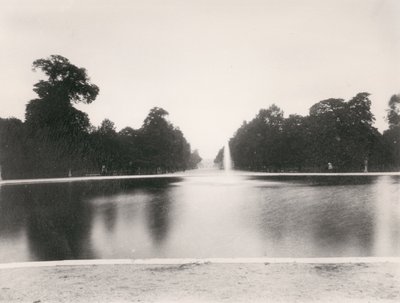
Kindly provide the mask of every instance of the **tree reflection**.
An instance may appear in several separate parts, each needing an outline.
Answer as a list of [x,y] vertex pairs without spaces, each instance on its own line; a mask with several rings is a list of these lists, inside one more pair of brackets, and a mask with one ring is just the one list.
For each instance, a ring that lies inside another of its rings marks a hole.
[[146,207],[148,228],[149,228],[152,237],[156,245],[161,245],[165,240],[168,234],[170,227],[170,223],[172,202],[170,197],[168,188],[161,187],[157,189],[157,191],[153,192],[153,197],[151,201],[149,201]]
[[374,254],[377,256],[400,256],[400,211],[399,196],[400,190],[399,186],[392,187],[394,183],[398,185],[400,177],[398,176],[386,176],[381,178],[375,183],[374,198],[374,209],[375,207],[374,218],[375,227],[374,234]]
[[6,237],[7,238],[11,237],[15,237],[23,228],[26,223],[27,214],[26,214],[24,205],[25,203],[25,196],[23,190],[24,186],[0,186],[0,238]]
[[117,210],[114,204],[110,203],[104,211],[103,213],[105,225],[108,232],[113,232],[117,221],[117,214],[118,216]]
[[315,213],[312,219],[314,223],[313,235],[318,247],[323,247],[326,253],[333,256],[347,254],[343,256],[354,256],[349,253],[359,256],[371,256],[372,252],[374,224],[371,215],[371,201],[362,201],[362,197],[356,198],[357,193],[352,197],[340,192],[338,192],[334,201],[325,202],[322,206],[319,211]]
[[94,258],[90,245],[90,230],[92,218],[92,210],[89,204],[82,202],[82,193],[73,184],[42,184],[29,186],[30,204],[30,208],[28,220],[28,236],[29,246],[34,258],[38,260],[84,259],[89,258]]
[[286,186],[281,188],[269,189],[266,194],[264,203],[260,204],[259,220],[258,224],[266,246],[264,254],[271,256],[311,257],[346,256],[368,256],[372,255],[373,237],[374,231],[372,190],[370,186],[360,185],[355,187],[339,186],[302,186],[294,187]]

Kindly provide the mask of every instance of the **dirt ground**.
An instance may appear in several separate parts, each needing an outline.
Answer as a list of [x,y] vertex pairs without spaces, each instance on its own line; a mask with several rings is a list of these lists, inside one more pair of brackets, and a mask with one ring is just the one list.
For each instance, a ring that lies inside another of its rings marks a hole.
[[211,264],[158,265],[95,265],[0,269],[0,302],[7,302],[164,302],[312,302],[400,302],[400,263],[314,264]]

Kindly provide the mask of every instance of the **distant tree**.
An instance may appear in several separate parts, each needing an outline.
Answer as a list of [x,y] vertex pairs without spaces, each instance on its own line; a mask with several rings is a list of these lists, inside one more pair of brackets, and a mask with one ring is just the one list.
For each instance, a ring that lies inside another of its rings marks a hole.
[[159,127],[160,125],[166,127],[168,127],[168,121],[164,118],[170,114],[167,111],[162,108],[158,107],[153,107],[150,111],[148,115],[145,119],[143,124],[143,128]]
[[135,138],[133,137],[137,136],[137,131],[130,127],[126,127],[122,129],[118,134],[120,136],[131,138]]
[[22,121],[16,118],[0,119],[0,156],[1,176],[5,179],[10,179],[23,177],[23,172],[27,169],[26,165],[29,154],[25,145],[26,139],[25,129]]
[[384,131],[383,135],[383,139],[386,146],[386,154],[385,154],[388,160],[387,162],[387,166],[391,168],[393,170],[400,170],[400,126],[393,126],[387,130]]
[[307,122],[307,118],[299,115],[291,115],[286,119],[284,120],[282,137],[281,141],[280,152],[282,156],[283,162],[283,167],[292,170],[302,171],[305,166],[307,166],[307,155],[309,146],[310,138],[308,134]]
[[389,124],[389,128],[392,128],[400,125],[400,95],[393,95],[390,99],[388,105],[387,116],[387,120]]
[[370,94],[366,92],[362,92],[357,94],[357,95],[347,102],[347,107],[350,115],[351,121],[351,125],[353,126],[358,124],[366,126],[371,127],[375,119],[371,111],[371,101],[369,98]]
[[103,135],[112,136],[116,136],[117,134],[115,125],[112,121],[108,119],[104,119],[101,124],[97,131],[101,134]]
[[319,102],[315,104],[311,107],[309,112],[310,116],[320,117],[321,116],[326,115],[330,115],[335,118],[343,114],[343,112],[345,108],[345,103],[343,99],[337,99],[331,98]]
[[121,154],[122,154],[121,146],[116,130],[114,122],[108,119],[104,119],[101,124],[91,135],[93,150],[92,158],[95,160],[96,165],[98,169],[104,165],[108,172],[115,171],[119,169],[123,166]]
[[260,131],[262,139],[262,144],[258,148],[263,160],[262,159],[263,166],[269,170],[277,171],[282,169],[283,161],[283,155],[281,152],[282,145],[281,136],[283,132],[283,123],[284,125],[283,111],[279,107],[273,104],[267,109],[262,109],[256,117],[259,120],[263,123],[258,124],[260,127],[259,131]]
[[376,152],[380,149],[375,145],[380,144],[379,133],[373,126],[374,118],[370,109],[371,103],[368,93],[363,92],[358,94],[346,103],[341,99],[331,99],[319,102],[310,108],[310,132],[312,140],[311,146],[312,148],[312,157],[316,160],[315,165],[321,169],[327,166],[327,162],[332,163],[335,168],[341,171],[358,171],[363,170],[366,163],[368,162],[372,165],[377,165],[377,157]]
[[256,170],[279,170],[283,163],[282,155],[280,152],[281,144],[280,137],[283,131],[283,111],[274,104],[267,109],[261,109],[254,119],[249,122],[244,122],[230,141],[230,145],[232,158],[236,168]]
[[309,156],[308,164],[315,170],[322,170],[327,167],[327,163],[331,163],[336,167],[344,165],[341,162],[343,150],[342,135],[342,127],[345,120],[346,104],[343,99],[337,99],[332,98],[318,102],[310,108],[310,112],[308,124],[308,128],[310,136],[310,144],[308,148]]
[[393,95],[390,99],[388,103],[387,117],[386,118],[389,124],[389,129],[384,131],[383,136],[387,149],[389,167],[391,165],[391,169],[398,170],[400,169],[400,95]]
[[[309,116],[290,115],[288,118],[284,118],[282,110],[274,104],[267,109],[261,109],[254,119],[248,122],[244,122],[230,141],[232,158],[236,168],[252,170],[273,171],[290,170],[322,171],[327,169],[330,162],[337,171],[362,171],[366,164],[373,169],[382,169],[387,157],[382,136],[377,129],[373,127],[374,117],[370,109],[371,103],[368,93],[362,92],[347,102],[342,99],[327,99],[314,104],[310,109]],[[217,155],[216,161],[222,160],[222,150]]]
[[373,146],[377,140],[377,130],[372,126],[374,119],[373,115],[370,110],[371,103],[368,93],[360,93],[346,103],[343,99],[330,99],[319,102],[310,108],[311,155],[315,160],[314,165],[320,169],[326,168],[328,163],[332,163],[335,168],[339,170],[354,170],[358,171],[363,169],[365,162],[372,156]]
[[198,150],[195,150],[191,153],[188,166],[190,169],[194,169],[198,167],[198,165],[202,160],[202,159],[199,154]]
[[138,173],[138,170],[141,165],[140,159],[141,157],[141,151],[142,147],[140,145],[138,140],[140,131],[136,130],[130,127],[126,127],[118,132],[118,138],[120,146],[121,152],[121,158],[120,160],[123,165],[123,169],[126,174],[133,174]]
[[160,107],[155,107],[150,110],[148,115],[145,119],[138,138],[139,143],[142,147],[141,159],[142,165],[155,172],[167,172],[187,169],[189,164],[190,156],[190,146],[179,129],[174,127],[166,118],[168,112]]
[[221,168],[222,168],[223,164],[223,160],[224,148],[221,148],[218,152],[213,162],[214,162],[214,164]]
[[[347,102],[347,118],[344,124],[344,126],[346,133],[344,136],[348,151],[345,156],[351,161],[347,161],[347,166],[353,167],[355,171],[358,167],[363,168],[366,161],[372,162],[371,161],[373,151],[376,150],[375,146],[379,140],[380,135],[376,128],[373,127],[373,123],[375,119],[371,111],[371,102],[369,98],[369,93],[364,92],[358,94]],[[371,165],[375,165],[377,163],[370,163]]]

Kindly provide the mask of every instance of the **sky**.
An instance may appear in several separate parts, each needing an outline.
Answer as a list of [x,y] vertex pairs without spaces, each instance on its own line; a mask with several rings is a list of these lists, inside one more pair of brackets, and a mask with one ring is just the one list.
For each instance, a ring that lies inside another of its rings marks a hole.
[[244,121],[252,119],[261,108],[267,108],[275,102],[287,115],[292,114],[307,115],[310,107],[317,102],[329,98],[341,98],[348,100],[360,92],[369,92],[376,121],[375,125],[381,132],[388,127],[384,119],[389,97],[400,92],[400,1],[396,0],[218,0],[112,0],[63,0],[0,0],[0,118],[15,117],[23,120],[26,103],[35,97],[32,87],[44,75],[32,71],[32,61],[55,54],[64,56],[77,66],[86,68],[92,82],[100,87],[99,97],[91,105],[76,105],[79,109],[88,113],[92,123],[97,127],[105,117],[114,122],[118,130],[128,126],[139,129],[152,106],[160,106],[169,112],[169,120],[181,129],[193,149],[198,149],[202,158],[214,158],[218,151]]

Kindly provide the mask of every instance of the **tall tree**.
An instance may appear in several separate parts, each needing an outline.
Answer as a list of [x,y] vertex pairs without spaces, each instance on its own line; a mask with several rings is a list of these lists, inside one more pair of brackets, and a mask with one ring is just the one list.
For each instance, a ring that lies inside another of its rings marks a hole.
[[26,138],[25,129],[22,121],[15,118],[1,119],[0,117],[0,163],[1,177],[5,179],[23,177],[22,172],[26,171],[27,167],[27,158],[29,155],[25,146]]
[[388,105],[387,116],[387,120],[389,124],[389,128],[392,128],[400,125],[400,96],[399,94],[397,95],[393,95],[390,99]]
[[282,156],[279,151],[282,143],[278,140],[283,130],[283,111],[273,103],[268,109],[261,109],[253,120],[249,122],[244,122],[230,141],[230,146],[232,157],[235,167],[242,169],[267,170],[278,170],[282,165]]
[[393,95],[390,99],[388,103],[387,116],[386,118],[389,124],[389,129],[384,131],[383,135],[385,143],[387,147],[388,157],[388,161],[391,165],[391,168],[398,170],[400,169],[400,95]]
[[80,111],[72,106],[76,103],[92,103],[98,95],[99,88],[90,82],[85,69],[77,67],[70,63],[68,59],[58,55],[53,55],[48,58],[34,61],[33,70],[41,70],[48,78],[35,84],[33,90],[37,93],[39,98],[30,101],[26,108],[26,123],[34,160],[31,164],[36,172],[40,175],[65,175],[69,169],[78,169],[87,160],[88,138],[90,124],[87,114]]
[[168,112],[161,108],[153,107],[144,121],[142,128],[140,130],[139,141],[142,146],[142,160],[143,164],[154,172],[162,172],[184,170],[188,168],[190,157],[190,147],[180,130],[172,125],[166,118]]
[[[318,171],[325,170],[331,165],[339,171],[361,171],[368,164],[375,169],[381,169],[386,157],[382,136],[373,126],[374,118],[370,108],[371,104],[368,93],[362,92],[347,102],[342,99],[327,99],[314,104],[310,109],[309,116],[304,117],[296,115],[291,115],[287,118],[283,118],[283,111],[274,105],[267,109],[261,109],[254,119],[249,122],[244,122],[230,141],[232,156],[236,168],[254,170],[272,171],[287,170],[297,170]],[[219,154],[218,161],[223,154]]]
[[191,154],[191,149],[182,132],[165,118],[169,112],[157,107],[151,109],[141,128],[137,130],[127,127],[117,132],[114,123],[108,119],[104,120],[98,129],[91,125],[87,114],[73,107],[77,103],[93,103],[99,92],[99,88],[91,83],[85,69],[76,66],[63,56],[53,55],[48,58],[34,61],[32,69],[42,71],[46,77],[35,84],[33,89],[39,97],[26,104],[25,123],[17,119],[0,119],[0,162],[3,178],[13,178],[67,176],[71,170],[73,175],[104,172],[122,174],[150,173],[182,170],[195,167],[201,159],[196,151]]
[[189,163],[189,167],[190,169],[194,169],[198,167],[198,165],[202,160],[202,159],[199,154],[198,150],[196,149],[191,153]]
[[44,74],[48,76],[47,80],[41,80],[34,85],[34,91],[38,94],[39,98],[44,99],[48,97],[51,97],[59,102],[78,103],[82,102],[88,104],[95,100],[99,92],[99,88],[95,85],[91,83],[86,71],[84,68],[80,68],[70,63],[68,59],[59,55],[52,55],[46,59],[39,59],[33,62],[33,70],[41,70]]
[[101,169],[105,170],[106,169],[108,173],[118,170],[123,166],[121,152],[122,154],[121,146],[116,129],[114,122],[108,119],[104,119],[101,124],[91,135],[93,150],[92,158],[94,158],[97,167],[104,167]]

